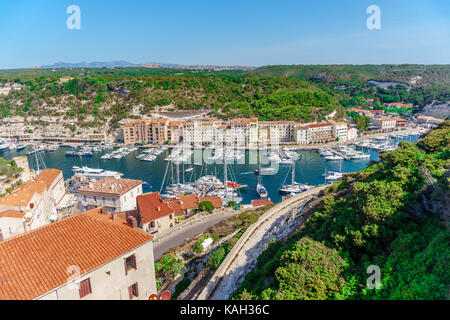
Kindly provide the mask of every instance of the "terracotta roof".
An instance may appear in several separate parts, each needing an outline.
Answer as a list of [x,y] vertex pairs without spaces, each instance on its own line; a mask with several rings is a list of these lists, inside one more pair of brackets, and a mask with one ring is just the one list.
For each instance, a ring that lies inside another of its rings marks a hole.
[[124,127],[134,127],[134,123],[128,123],[123,126]]
[[393,103],[387,103],[387,105],[392,106],[396,106],[408,108],[413,108],[413,105],[411,104],[407,104],[395,102],[391,102]]
[[118,179],[111,177],[107,177],[94,182],[90,186],[88,185],[81,188],[76,192],[81,193],[97,194],[116,195],[122,195],[134,188],[143,183],[142,181],[138,180],[130,179],[126,179],[122,178]]
[[175,199],[167,199],[162,201],[169,206],[174,212],[174,213],[176,216],[183,215],[185,214],[181,204],[181,201],[177,199],[173,198]]
[[188,195],[182,195],[178,196],[178,198],[181,202],[182,208],[183,210],[186,209],[198,208],[199,204],[199,199],[197,195],[195,194],[190,194]]
[[15,206],[27,206],[29,202],[32,198],[34,194],[42,194],[45,190],[49,190],[53,182],[57,179],[60,174],[62,175],[62,171],[55,169],[43,169],[40,173],[34,180],[30,180],[16,188],[9,194],[5,196],[0,198],[0,205]]
[[203,197],[200,197],[199,202],[206,201],[210,201],[214,207],[215,208],[221,208],[222,206],[222,199],[220,197],[216,196],[207,196]]
[[0,271],[0,300],[28,300],[36,298],[66,283],[68,278],[68,267],[73,266],[78,266],[82,275],[118,257],[151,240],[151,236],[143,231],[114,223],[105,219],[95,218],[86,213],[82,213],[8,239],[0,242],[0,260],[2,264]]
[[293,125],[297,123],[295,121],[279,120],[277,121],[260,121],[261,124],[275,125],[278,124],[288,124]]
[[269,205],[273,204],[273,202],[267,199],[254,199],[256,200],[251,200],[251,203],[253,207],[256,207]]
[[148,194],[139,195],[137,198],[137,206],[140,217],[141,215],[141,220],[143,224],[154,220],[169,214],[173,213],[173,209],[172,209],[165,203],[163,201],[160,197],[159,192],[146,193]]
[[314,124],[308,125],[309,128],[313,128],[326,127],[331,126],[331,124],[329,123],[317,123],[319,124]]
[[170,121],[168,125],[170,127],[178,127],[182,125],[182,122],[180,121]]
[[23,218],[25,214],[25,212],[16,211],[12,210],[8,210],[0,213],[0,218],[6,217],[15,218]]
[[233,118],[231,121],[232,124],[246,124],[258,122],[258,118]]

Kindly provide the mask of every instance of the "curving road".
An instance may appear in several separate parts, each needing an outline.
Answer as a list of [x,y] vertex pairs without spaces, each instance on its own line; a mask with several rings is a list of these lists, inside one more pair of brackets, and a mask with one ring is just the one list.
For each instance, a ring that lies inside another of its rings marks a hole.
[[226,211],[220,214],[214,215],[188,225],[182,226],[181,229],[176,230],[158,239],[153,243],[154,251],[154,257],[155,261],[159,260],[163,256],[165,252],[174,247],[178,246],[200,234],[206,231],[210,227],[218,223],[242,212],[241,210],[237,211]]

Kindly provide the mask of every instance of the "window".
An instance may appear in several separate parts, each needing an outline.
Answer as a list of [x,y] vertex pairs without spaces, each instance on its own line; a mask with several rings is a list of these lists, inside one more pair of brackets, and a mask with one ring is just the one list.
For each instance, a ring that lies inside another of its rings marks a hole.
[[134,297],[138,297],[139,295],[138,287],[138,283],[136,283],[132,285],[127,289],[129,289],[129,293],[130,299],[131,301]]
[[129,270],[133,269],[137,269],[136,262],[136,258],[134,254],[125,259],[125,268],[126,274],[127,274]]
[[79,291],[80,299],[86,296],[91,293],[92,293],[90,281],[90,278],[84,280],[79,283]]

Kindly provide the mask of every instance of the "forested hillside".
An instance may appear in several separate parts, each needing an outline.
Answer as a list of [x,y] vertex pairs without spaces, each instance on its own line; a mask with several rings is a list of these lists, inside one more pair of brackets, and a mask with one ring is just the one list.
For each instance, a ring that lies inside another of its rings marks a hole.
[[[374,99],[376,107],[383,103],[398,102],[410,103],[422,107],[433,102],[447,103],[450,99],[450,65],[283,65],[260,67],[247,73],[257,75],[292,77],[313,82],[320,87],[327,88],[336,94],[343,93],[342,101],[345,106],[365,104],[367,99]],[[369,79],[384,82],[399,82],[391,87],[375,87],[369,84]]]
[[278,120],[285,119],[301,121],[310,121],[323,119],[325,115],[332,113],[340,105],[334,97],[310,83],[297,79],[278,77],[244,76],[236,72],[235,74],[202,72],[196,75],[191,74],[142,76],[100,74],[79,76],[65,83],[59,83],[59,76],[28,76],[9,78],[0,78],[0,83],[13,82],[23,84],[25,89],[12,91],[6,96],[0,96],[0,117],[21,116],[61,116],[64,120],[74,118],[79,126],[93,127],[110,120],[113,127],[121,119],[130,117],[134,108],[138,106],[139,116],[148,115],[158,107],[165,106],[167,111],[186,110],[210,110],[210,115],[224,119],[235,117],[258,117],[263,120]]
[[[449,171],[450,167],[450,121],[446,121],[436,129],[431,131],[417,144],[402,142],[400,148],[395,151],[381,153],[379,162],[360,172],[346,175],[342,181],[327,188],[324,193],[320,207],[307,221],[304,227],[286,242],[274,242],[260,255],[256,266],[245,278],[237,292],[233,295],[233,299],[449,299],[450,279],[450,235],[448,227],[450,215]],[[379,266],[381,271],[381,288],[371,290],[365,285],[368,277],[367,268],[372,265]]]

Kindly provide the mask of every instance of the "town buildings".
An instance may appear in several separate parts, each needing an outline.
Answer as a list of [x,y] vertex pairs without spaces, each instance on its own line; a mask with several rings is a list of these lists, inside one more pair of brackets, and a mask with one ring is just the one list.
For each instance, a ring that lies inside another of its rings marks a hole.
[[130,300],[139,299],[147,300],[149,296],[156,293],[155,275],[152,237],[133,224],[108,213],[101,208],[75,215],[0,242],[0,260],[2,264],[0,270],[0,300]]
[[104,207],[110,212],[116,213],[134,209],[136,208],[136,197],[142,194],[142,181],[138,180],[108,177],[91,182],[87,185],[77,190],[77,196],[83,211],[102,206]]
[[62,171],[55,169],[43,169],[35,178],[28,181],[16,188],[9,194],[0,198],[0,240],[9,238],[15,235],[44,226],[57,219],[57,211],[56,207],[64,196],[65,192],[64,181]]
[[396,120],[395,118],[385,117],[378,117],[380,118],[376,118],[372,119],[372,123],[379,129],[383,131],[389,131],[393,130],[396,126]]
[[347,141],[347,123],[331,121],[300,125],[293,121],[260,121],[256,118],[235,118],[226,124],[218,120],[202,121],[189,121],[183,122],[164,119],[146,120],[142,119],[123,125],[124,144],[147,143],[160,143],[168,142],[172,143],[183,142],[184,145],[197,147],[214,146],[228,146],[246,148],[253,148],[292,143],[302,144],[327,142],[336,140]]
[[160,197],[159,191],[145,194],[140,195],[136,198],[137,204],[137,209],[140,219],[140,227],[145,231],[149,233],[165,232],[175,225],[175,217],[174,210],[165,203]]
[[433,127],[438,125],[439,124],[445,120],[429,116],[419,115],[417,118],[417,123],[425,125],[429,127]]

